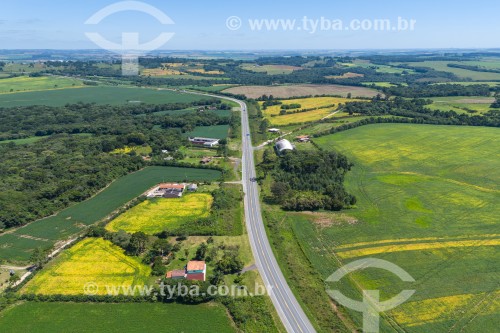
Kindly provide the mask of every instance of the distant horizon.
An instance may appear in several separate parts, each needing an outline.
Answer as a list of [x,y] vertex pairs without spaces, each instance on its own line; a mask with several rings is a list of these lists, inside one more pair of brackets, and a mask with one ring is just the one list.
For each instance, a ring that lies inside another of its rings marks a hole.
[[[85,33],[96,33],[113,43],[120,44],[124,33],[138,33],[140,43],[147,43],[162,33],[174,34],[160,49],[166,51],[176,50],[239,51],[314,50],[401,50],[493,49],[500,48],[494,37],[500,35],[500,28],[496,15],[500,10],[500,3],[487,0],[476,0],[472,9],[470,4],[448,0],[438,1],[424,0],[414,3],[389,0],[374,2],[355,0],[348,2],[311,0],[306,4],[275,2],[256,0],[250,3],[237,3],[227,0],[219,0],[216,5],[199,0],[193,0],[188,4],[150,0],[139,2],[119,2],[115,0],[90,0],[83,2],[68,2],[57,0],[46,3],[33,0],[4,3],[0,15],[0,44],[2,48],[12,50],[91,50],[98,47]],[[149,6],[169,19],[162,19],[149,13],[138,11],[133,4]],[[112,4],[121,4],[123,8],[100,15],[95,21],[89,23],[89,19]]]
[[[411,51],[471,51],[496,51],[500,52],[500,47],[486,47],[476,48],[472,47],[450,48],[430,48],[423,47],[419,48],[357,48],[335,49],[299,49],[301,48],[293,49],[158,49],[147,53],[150,54],[168,52],[240,52],[244,53],[259,52],[306,52],[310,51],[317,52],[334,52],[357,51],[368,51],[372,52],[381,51],[406,52]],[[108,53],[114,53],[113,51],[105,50],[98,48],[73,48],[75,49],[65,48],[0,48],[0,52],[3,51],[88,51]]]

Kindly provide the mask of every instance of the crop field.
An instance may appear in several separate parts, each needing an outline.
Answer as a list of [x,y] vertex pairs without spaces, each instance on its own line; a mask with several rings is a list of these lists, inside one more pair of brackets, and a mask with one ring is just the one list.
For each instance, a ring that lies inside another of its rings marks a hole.
[[193,131],[189,132],[186,133],[186,136],[193,137],[200,137],[220,139],[225,139],[228,137],[230,126],[228,125],[216,125],[212,126],[200,126],[196,127]]
[[372,85],[372,84],[378,87],[386,88],[393,87],[397,86],[398,85],[388,82],[364,82],[361,84],[368,86]]
[[495,100],[494,98],[490,97],[440,97],[430,98],[435,102],[431,105],[426,106],[432,110],[447,111],[452,110],[458,113],[468,113],[468,111],[474,111],[478,113],[486,113],[492,110],[491,105]]
[[69,78],[57,77],[35,77],[21,76],[19,77],[4,79],[0,80],[0,94],[8,93],[12,93],[32,91],[42,91],[59,89],[72,88],[76,88],[84,86],[82,82],[83,81]]
[[141,71],[141,75],[146,76],[165,76],[178,75],[182,75],[182,72],[178,70],[173,69],[155,68],[153,69],[144,69]]
[[202,68],[198,68],[200,69],[188,69],[187,72],[190,73],[194,73],[210,75],[223,75],[224,73],[223,71],[217,70],[210,70],[208,71]]
[[[114,332],[118,330],[123,333],[150,332],[163,332],[167,333],[190,332],[210,333],[215,332],[228,333],[236,331],[224,307],[216,303],[193,305],[145,303],[121,303],[117,304],[85,303],[56,303],[31,302],[20,304],[0,313],[0,331],[4,333],[31,332],[45,333],[60,332],[85,333],[100,332]],[[36,320],[26,320],[26,318],[36,318]]]
[[57,106],[62,106],[68,103],[76,103],[80,102],[115,105],[141,103],[154,104],[179,103],[198,101],[206,98],[199,96],[164,90],[158,90],[142,88],[114,87],[102,86],[100,87],[86,87],[75,89],[70,88],[57,90],[28,92],[9,94],[0,94],[0,107],[8,107],[38,105]]
[[188,221],[194,221],[201,218],[208,217],[209,215],[213,200],[211,194],[201,193],[186,194],[181,199],[154,199],[145,201],[129,210],[115,219],[107,226],[107,230],[115,232],[121,230],[131,233],[141,231],[151,235],[168,229],[170,230],[178,228]]
[[[329,116],[333,112],[337,110],[340,104],[344,104],[350,102],[363,101],[363,100],[329,97],[317,97],[313,98],[282,100],[283,105],[298,104],[302,106],[295,110],[309,109],[316,109],[311,111],[280,115],[281,107],[282,105],[271,106],[264,110],[263,111],[265,117],[270,121],[272,125],[279,126],[284,126],[295,123],[301,123],[317,121]],[[259,102],[262,107],[263,102]],[[290,112],[295,111],[293,110],[287,110]]]
[[351,78],[364,77],[364,74],[355,73],[349,72],[347,72],[342,75],[332,76],[327,76],[324,78],[331,79],[346,79]]
[[380,73],[399,74],[402,74],[403,72],[414,73],[414,71],[410,69],[402,68],[397,66],[383,65],[376,64],[372,63],[368,60],[362,60],[358,59],[350,63],[345,63],[341,64],[347,67],[351,68],[355,67],[368,68],[376,69],[375,70]]
[[433,85],[450,84],[456,84],[466,86],[481,84],[482,85],[487,85],[491,87],[495,87],[500,85],[500,82],[486,82],[481,81],[480,83],[472,81],[468,82],[452,82],[440,83],[436,83]]
[[185,89],[191,89],[203,91],[208,92],[218,92],[234,87],[234,85],[224,84],[215,84],[211,86],[183,86],[180,88]]
[[[53,216],[37,221],[17,230],[12,234],[0,235],[0,259],[20,261],[28,260],[32,250],[44,244],[49,247],[57,241],[64,239],[82,230],[83,227],[93,224],[103,219],[128,202],[144,193],[148,189],[161,182],[170,181],[211,181],[216,180],[220,177],[221,173],[215,170],[178,168],[170,167],[150,167],[128,175],[117,180],[100,193],[88,200],[74,205]],[[33,244],[23,246],[19,243],[33,241]]]
[[[352,279],[334,285],[338,289],[354,298],[359,298],[359,289],[381,290],[381,298],[390,298],[404,289],[415,289],[416,293],[408,302],[386,313],[381,323],[383,332],[396,332],[395,327],[410,333],[460,332],[494,331],[495,316],[500,316],[498,262],[500,262],[498,219],[500,212],[500,151],[499,130],[494,128],[394,124],[379,124],[366,126],[313,140],[323,149],[335,149],[347,155],[355,166],[346,179],[347,190],[357,196],[358,202],[355,208],[338,213],[320,213],[288,214],[287,218],[307,257],[324,280],[341,265],[362,258],[380,258],[399,265],[414,277],[416,283],[404,283],[389,273],[371,269],[352,275]],[[352,316],[359,325],[361,317],[353,311]]]
[[[67,295],[84,295],[86,283],[92,283],[97,286],[96,295],[108,295],[107,287],[112,288],[140,286],[147,285],[151,271],[150,267],[144,264],[138,259],[125,255],[124,250],[103,239],[87,238],[65,251],[25,285],[21,291],[22,294],[35,294],[52,295],[56,294]],[[120,295],[124,292],[119,289]]]
[[373,89],[363,87],[332,85],[311,85],[307,84],[305,85],[271,86],[244,86],[234,87],[223,91],[223,92],[235,94],[241,94],[246,96],[249,98],[258,98],[264,95],[272,95],[277,98],[285,98],[309,96],[322,95],[336,95],[344,97],[351,93],[353,97],[373,97],[380,93]]
[[[465,69],[448,67],[447,64],[452,64],[467,65],[476,66],[479,64],[476,62],[464,62],[442,61],[424,61],[422,62],[413,62],[409,63],[410,66],[415,67],[426,67],[434,69],[434,70],[452,73],[461,78],[470,79],[477,81],[500,81],[500,73],[493,73],[474,71]],[[487,63],[481,62],[481,66]]]
[[266,73],[269,75],[290,74],[295,71],[298,70],[302,70],[303,68],[301,67],[285,65],[262,65],[262,66],[254,64],[245,64],[241,65],[242,69],[254,72],[261,73]]

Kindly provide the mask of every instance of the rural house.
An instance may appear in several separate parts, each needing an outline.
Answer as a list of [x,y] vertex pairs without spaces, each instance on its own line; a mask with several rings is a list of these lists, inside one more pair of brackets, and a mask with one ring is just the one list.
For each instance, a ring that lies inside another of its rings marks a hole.
[[206,265],[205,261],[189,261],[187,265],[184,270],[176,270],[170,271],[166,273],[166,279],[184,279],[198,281],[206,281]]
[[310,141],[310,137],[306,135],[301,135],[303,136],[298,136],[297,135],[296,140],[299,142],[303,143],[308,142]]
[[204,165],[209,164],[212,160],[212,158],[210,157],[205,157],[199,162]]
[[166,277],[166,278],[171,279],[185,279],[186,274],[185,270],[175,270],[167,272]]
[[206,277],[206,265],[205,261],[189,261],[186,268],[186,276],[187,280],[190,280],[205,281]]

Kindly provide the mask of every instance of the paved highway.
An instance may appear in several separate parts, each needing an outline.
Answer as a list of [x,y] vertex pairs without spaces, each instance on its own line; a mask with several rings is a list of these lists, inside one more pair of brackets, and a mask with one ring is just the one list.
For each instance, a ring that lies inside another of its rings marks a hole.
[[221,96],[200,93],[200,95],[210,96],[233,101],[239,104],[242,111],[242,136],[243,152],[242,167],[243,187],[245,194],[245,213],[247,229],[257,267],[267,287],[272,301],[282,321],[288,332],[301,333],[315,332],[315,330],[290,289],[280,269],[270,245],[263,222],[259,197],[259,189],[257,183],[251,180],[256,177],[256,173],[254,157],[254,149],[252,145],[250,132],[249,121],[246,104],[238,100]]

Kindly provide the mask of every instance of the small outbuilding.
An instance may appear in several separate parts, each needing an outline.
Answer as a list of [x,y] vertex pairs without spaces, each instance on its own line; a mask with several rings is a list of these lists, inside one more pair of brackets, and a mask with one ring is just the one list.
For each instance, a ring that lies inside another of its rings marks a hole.
[[191,192],[196,192],[198,189],[198,185],[194,183],[189,185],[188,184],[187,190]]
[[278,155],[281,155],[287,151],[292,151],[295,149],[293,145],[289,141],[285,139],[280,139],[282,140],[277,141],[275,147],[276,151]]

